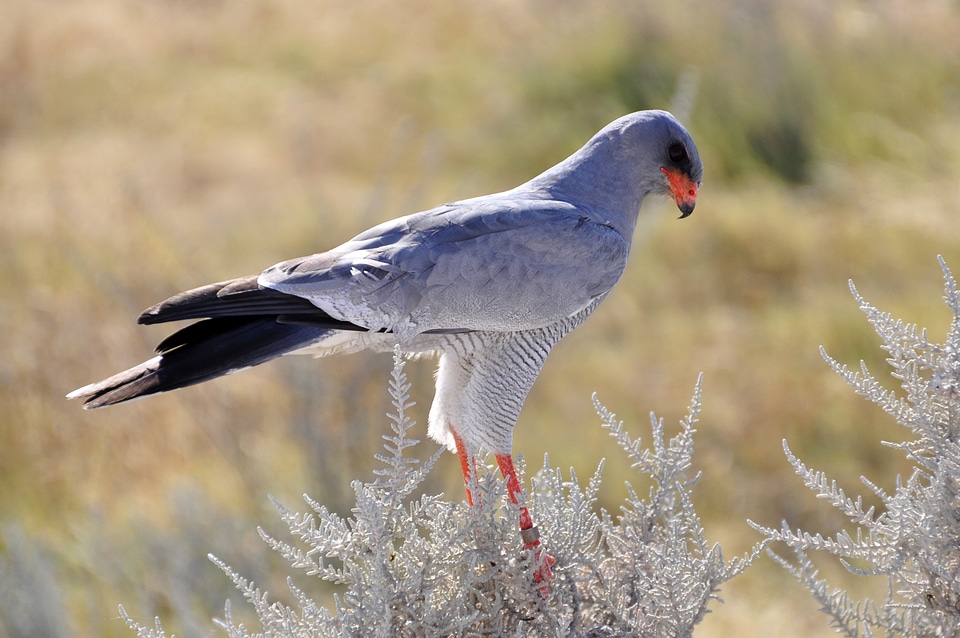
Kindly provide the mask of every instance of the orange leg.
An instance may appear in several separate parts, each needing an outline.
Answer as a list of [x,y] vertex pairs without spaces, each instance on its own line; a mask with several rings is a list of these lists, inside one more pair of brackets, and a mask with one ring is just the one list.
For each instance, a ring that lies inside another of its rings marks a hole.
[[520,515],[520,527],[521,531],[533,528],[533,523],[532,518],[527,507],[521,502],[522,490],[519,479],[513,464],[512,456],[508,454],[502,455],[497,454],[496,457],[498,464],[505,479],[509,496],[512,502],[519,505]]
[[543,551],[540,546],[539,533],[533,522],[528,509],[521,499],[522,495],[522,488],[510,454],[499,454],[495,456],[505,479],[508,493],[513,503],[518,504],[520,513],[519,521],[524,550],[532,550],[534,554],[535,570],[533,577],[533,583],[542,583],[539,589],[542,596],[546,597],[549,593],[550,584],[552,577],[551,567],[556,563],[556,559]]
[[469,454],[461,437],[455,431],[451,426],[450,431],[453,436],[458,456],[460,461],[467,499],[468,505],[473,506],[473,496],[470,488],[471,480],[471,476],[475,476],[476,470],[476,462],[472,455]]
[[[522,501],[522,488],[510,454],[497,454],[496,459],[505,479],[509,497],[512,502],[518,505],[520,513],[519,518],[520,531],[524,550],[533,550],[535,569],[532,582],[540,584],[539,591],[543,597],[548,597],[552,575],[551,568],[557,560],[542,550],[538,531],[526,506]],[[457,432],[451,426],[450,430],[453,437],[463,476],[468,504],[473,507],[474,501],[472,492],[470,488],[471,478],[476,476],[476,461]]]

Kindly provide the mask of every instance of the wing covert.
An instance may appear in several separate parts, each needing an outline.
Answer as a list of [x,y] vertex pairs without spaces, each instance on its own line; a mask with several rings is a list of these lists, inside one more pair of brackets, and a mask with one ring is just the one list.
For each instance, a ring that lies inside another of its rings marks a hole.
[[390,330],[407,339],[421,332],[444,330],[524,330],[545,326],[575,314],[612,288],[624,270],[630,242],[611,227],[572,205],[549,201],[488,200],[481,206],[472,206],[470,201],[399,219],[368,232],[328,252],[277,264],[259,276],[260,285],[307,299],[334,318],[361,325],[373,330]]

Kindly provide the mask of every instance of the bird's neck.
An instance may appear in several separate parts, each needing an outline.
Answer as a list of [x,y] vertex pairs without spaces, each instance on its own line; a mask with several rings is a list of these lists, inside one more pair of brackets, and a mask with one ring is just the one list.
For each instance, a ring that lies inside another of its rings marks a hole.
[[638,179],[633,164],[618,157],[607,148],[598,148],[593,144],[589,144],[559,164],[536,177],[521,188],[529,188],[543,192],[553,199],[574,204],[597,218],[600,223],[608,224],[616,229],[625,237],[631,237],[635,227],[642,202],[650,189]]

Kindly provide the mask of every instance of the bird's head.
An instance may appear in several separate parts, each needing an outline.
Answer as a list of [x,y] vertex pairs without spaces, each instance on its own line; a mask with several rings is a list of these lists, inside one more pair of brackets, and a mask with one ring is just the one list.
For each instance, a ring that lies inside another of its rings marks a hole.
[[665,111],[641,111],[624,117],[612,124],[620,123],[623,138],[637,155],[636,161],[648,192],[673,198],[681,212],[681,218],[687,217],[693,212],[703,175],[703,168],[696,145],[688,132],[671,114]]

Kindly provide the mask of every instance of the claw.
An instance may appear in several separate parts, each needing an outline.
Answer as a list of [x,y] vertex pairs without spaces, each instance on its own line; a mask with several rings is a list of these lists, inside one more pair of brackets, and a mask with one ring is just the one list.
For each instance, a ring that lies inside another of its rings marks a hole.
[[520,532],[524,550],[532,552],[534,562],[533,583],[540,584],[538,589],[541,597],[545,598],[549,596],[552,579],[552,566],[556,564],[556,559],[542,550],[539,538],[539,531],[535,525]]

